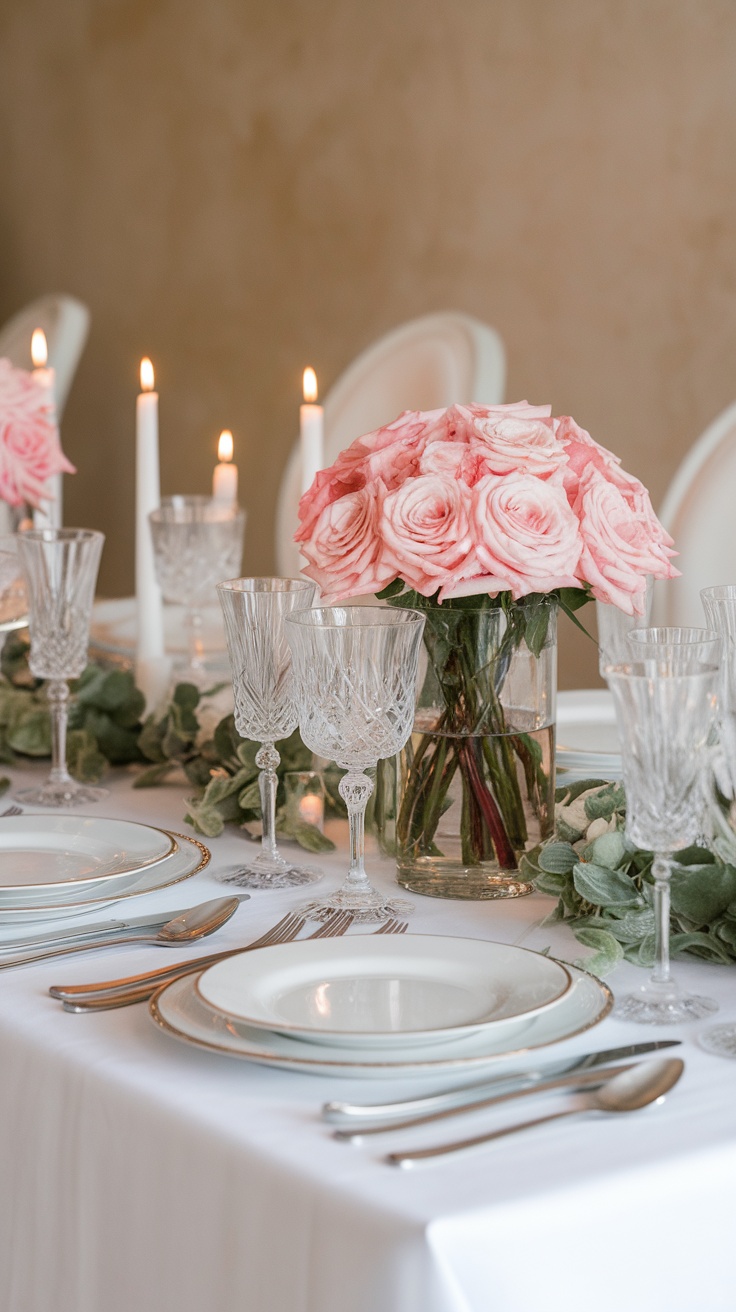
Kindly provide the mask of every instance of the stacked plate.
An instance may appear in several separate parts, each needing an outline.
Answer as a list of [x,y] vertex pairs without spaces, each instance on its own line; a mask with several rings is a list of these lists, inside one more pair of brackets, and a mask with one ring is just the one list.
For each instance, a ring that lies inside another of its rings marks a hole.
[[112,902],[158,889],[187,878],[208,863],[210,853],[195,840],[147,825],[112,819],[43,814],[6,817],[0,820],[0,925],[9,926],[73,916]]
[[607,689],[584,689],[558,693],[556,765],[559,785],[589,778],[608,780],[621,780],[621,759],[612,697]]
[[262,1064],[311,1073],[368,1078],[422,1077],[495,1068],[527,1051],[559,1042],[598,1024],[613,1005],[610,993],[596,978],[529,950],[479,940],[431,936],[367,935],[290,943],[232,956],[194,977],[189,976],[166,987],[151,1002],[151,1015],[161,1029],[188,1043]]

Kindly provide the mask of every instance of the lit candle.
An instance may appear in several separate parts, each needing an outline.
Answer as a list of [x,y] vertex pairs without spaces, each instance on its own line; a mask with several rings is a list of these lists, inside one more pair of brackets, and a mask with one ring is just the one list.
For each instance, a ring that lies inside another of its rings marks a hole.
[[304,403],[300,408],[301,463],[302,467],[301,489],[303,493],[310,487],[316,474],[324,466],[324,442],[323,407],[316,404],[318,393],[315,370],[308,366],[303,373],[303,387]]
[[218,441],[218,463],[214,469],[213,480],[213,498],[219,502],[231,505],[237,503],[238,491],[238,467],[233,462],[234,443],[232,433],[228,430],[223,430]]
[[300,800],[298,806],[300,817],[305,822],[322,829],[324,818],[324,803],[322,798],[316,794],[305,794]]
[[136,679],[147,700],[147,709],[153,709],[164,690],[169,668],[164,655],[163,613],[160,588],[156,580],[152,542],[148,514],[160,505],[159,449],[158,442],[158,396],[154,389],[154,371],[150,359],[143,358],[140,368],[141,391],[137,397],[136,414],[136,510],[135,577],[137,612]]
[[[31,356],[34,367],[33,372],[34,379],[46,392],[51,411],[50,418],[56,426],[55,402],[55,370],[47,366],[48,352],[46,336],[42,329],[35,329],[32,334],[31,345]],[[63,514],[62,497],[62,474],[58,473],[47,480],[45,487],[46,494],[39,507],[33,511],[34,528],[61,528]]]

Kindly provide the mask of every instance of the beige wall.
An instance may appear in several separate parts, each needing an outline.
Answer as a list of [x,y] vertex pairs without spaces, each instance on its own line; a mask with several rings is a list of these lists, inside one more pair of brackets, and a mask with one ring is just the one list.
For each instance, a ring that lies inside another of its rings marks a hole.
[[[0,320],[44,290],[67,290],[89,303],[93,333],[66,413],[63,437],[80,474],[68,483],[67,520],[105,528],[108,538],[101,584],[111,594],[130,592],[132,575],[133,413],[138,358],[146,351],[156,362],[162,400],[163,491],[206,491],[220,427],[235,430],[249,522],[245,570],[273,568],[271,525],[278,480],[295,432],[301,368],[311,360],[326,388],[365,345],[402,320],[438,308],[461,308],[498,327],[510,354],[508,397],[551,402],[556,413],[572,413],[661,496],[679,459],[702,427],[736,393],[736,150],[736,10],[729,0],[350,0],[7,0],[0,15]],[[562,683],[593,681],[595,661],[584,640],[570,636],[563,646]]]

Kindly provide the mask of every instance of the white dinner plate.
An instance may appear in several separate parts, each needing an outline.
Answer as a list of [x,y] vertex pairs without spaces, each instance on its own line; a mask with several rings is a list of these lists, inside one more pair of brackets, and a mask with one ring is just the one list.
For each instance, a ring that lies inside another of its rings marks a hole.
[[579,689],[559,693],[557,703],[556,736],[556,762],[558,771],[565,772],[560,781],[573,776],[579,778],[592,777],[610,779],[621,779],[621,757],[612,696],[607,689]]
[[177,841],[165,830],[133,822],[96,817],[45,814],[7,817],[0,820],[0,907],[7,908],[74,901],[94,894],[110,896],[137,879],[141,871],[162,862],[176,851]]
[[197,980],[197,990],[209,1006],[250,1026],[280,1032],[309,1042],[363,1049],[413,1045],[452,1040],[482,1029],[502,1029],[558,1003],[572,985],[569,973],[559,962],[525,949],[484,940],[424,935],[398,936],[368,936],[294,942],[240,954],[211,966]]
[[[135,657],[137,636],[137,610],[135,596],[96,602],[93,608],[90,631],[90,645],[102,652],[125,657]],[[188,636],[185,621],[186,609],[182,606],[167,604],[163,606],[165,648],[170,655],[187,655],[188,649]],[[224,622],[221,609],[216,603],[201,608],[203,622],[202,639],[205,656],[226,653]]]
[[170,837],[176,841],[178,848],[164,861],[137,871],[132,882],[123,889],[116,891],[113,897],[97,888],[92,892],[65,902],[54,902],[42,905],[11,907],[0,906],[0,925],[10,927],[80,916],[91,911],[98,912],[101,908],[122,900],[158,890],[186,879],[205,868],[211,858],[209,850],[197,840],[185,835],[171,833]]
[[435,1078],[439,1075],[462,1076],[510,1067],[527,1053],[556,1044],[585,1032],[600,1023],[611,1011],[614,997],[604,982],[570,965],[573,986],[559,1004],[530,1019],[516,1022],[516,1033],[501,1040],[491,1031],[483,1031],[453,1042],[412,1047],[408,1052],[401,1047],[357,1054],[250,1027],[210,1009],[195,989],[196,977],[186,976],[157,991],[148,1007],[154,1023],[166,1033],[186,1043],[211,1051],[269,1066],[327,1076],[394,1080],[398,1078]]

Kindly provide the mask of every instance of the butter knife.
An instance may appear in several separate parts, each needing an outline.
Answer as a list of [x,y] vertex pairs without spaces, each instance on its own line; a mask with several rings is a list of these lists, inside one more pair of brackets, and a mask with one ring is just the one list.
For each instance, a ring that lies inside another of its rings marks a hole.
[[680,1040],[657,1040],[636,1043],[612,1049],[589,1053],[578,1058],[547,1063],[530,1071],[505,1074],[412,1099],[379,1104],[356,1104],[334,1100],[323,1105],[322,1118],[330,1123],[351,1125],[361,1119],[372,1121],[404,1116],[422,1115],[450,1107],[469,1105],[491,1094],[534,1086],[540,1082],[570,1072],[579,1072],[679,1045]]
[[358,1141],[367,1136],[390,1133],[396,1130],[413,1128],[450,1117],[496,1106],[506,1102],[554,1090],[569,1089],[573,1090],[590,1089],[604,1084],[607,1080],[632,1069],[636,1063],[627,1063],[601,1068],[597,1070],[574,1071],[553,1079],[539,1081],[533,1084],[503,1092],[459,1106],[455,1106],[400,1120],[384,1121],[365,1126],[353,1126],[333,1131],[333,1138],[343,1141]]

